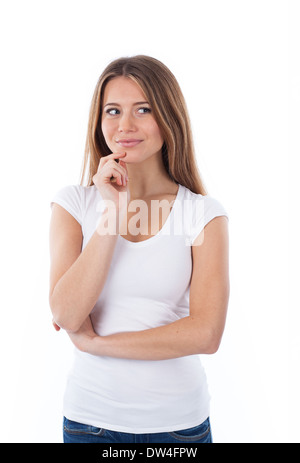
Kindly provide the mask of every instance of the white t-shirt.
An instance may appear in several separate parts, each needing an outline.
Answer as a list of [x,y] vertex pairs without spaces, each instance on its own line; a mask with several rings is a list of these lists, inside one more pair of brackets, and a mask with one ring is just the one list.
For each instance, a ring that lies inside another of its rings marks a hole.
[[[168,432],[193,427],[203,422],[209,415],[209,396],[206,378],[199,355],[195,355],[157,361],[122,359],[103,356],[96,356],[81,352],[75,348],[73,365],[69,374],[64,397],[63,414],[71,420],[115,431],[140,434],[147,433]],[[217,216],[228,216],[222,205],[215,198],[195,194],[180,184],[177,195],[167,220],[159,233],[143,242],[131,242],[119,235],[117,241],[107,279],[98,300],[91,313],[93,325],[98,334],[104,336],[115,333],[144,330],[168,324],[189,315],[189,290],[192,268],[191,244],[207,223]],[[93,234],[99,221],[102,197],[95,186],[69,185],[57,192],[52,201],[64,207],[82,226],[84,248]]]

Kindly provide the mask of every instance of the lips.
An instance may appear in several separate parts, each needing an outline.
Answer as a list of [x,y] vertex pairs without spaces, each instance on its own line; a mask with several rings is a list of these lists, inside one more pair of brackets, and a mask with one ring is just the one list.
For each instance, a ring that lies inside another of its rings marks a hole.
[[117,142],[120,146],[128,148],[136,146],[140,143],[142,142],[142,140],[134,139],[120,139],[122,140],[117,140]]

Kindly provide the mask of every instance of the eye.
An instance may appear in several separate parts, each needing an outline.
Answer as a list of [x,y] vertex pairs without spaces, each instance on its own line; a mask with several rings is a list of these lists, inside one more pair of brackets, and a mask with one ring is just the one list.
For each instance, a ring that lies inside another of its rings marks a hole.
[[147,107],[143,107],[138,109],[139,114],[142,114],[151,113],[151,109]]
[[105,113],[113,116],[118,114],[121,112],[116,108],[110,108],[106,110]]

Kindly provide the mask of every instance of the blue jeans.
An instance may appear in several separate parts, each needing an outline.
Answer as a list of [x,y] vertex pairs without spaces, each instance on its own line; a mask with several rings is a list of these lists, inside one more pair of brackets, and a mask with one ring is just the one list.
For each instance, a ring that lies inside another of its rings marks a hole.
[[185,443],[212,443],[212,437],[209,417],[199,425],[191,428],[175,431],[157,433],[139,434],[134,434],[114,431],[83,424],[69,420],[65,416],[63,419],[63,435],[64,443],[97,443],[108,444],[125,443]]

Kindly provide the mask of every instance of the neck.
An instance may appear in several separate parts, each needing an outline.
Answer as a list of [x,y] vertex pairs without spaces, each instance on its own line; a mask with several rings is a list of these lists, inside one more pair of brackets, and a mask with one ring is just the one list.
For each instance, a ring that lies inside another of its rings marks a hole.
[[153,156],[141,163],[127,164],[127,168],[128,172],[130,197],[132,200],[150,197],[164,193],[166,189],[174,189],[176,184],[168,175],[163,164],[161,152],[160,154]]

